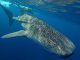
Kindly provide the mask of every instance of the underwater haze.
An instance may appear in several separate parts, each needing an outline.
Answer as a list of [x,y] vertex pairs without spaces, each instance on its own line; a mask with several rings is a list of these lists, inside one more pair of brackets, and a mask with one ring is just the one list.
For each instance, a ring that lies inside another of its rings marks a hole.
[[[72,2],[69,2],[61,4],[63,2],[60,2],[61,0],[58,2],[54,0],[55,1],[51,0],[50,1],[48,0],[33,0],[35,1],[31,0],[11,0],[13,1],[9,0],[5,0],[8,1],[9,1],[14,4],[9,7],[9,5],[7,9],[13,14],[13,16],[17,16],[21,15],[25,13],[25,14],[29,14],[38,18],[42,20],[52,27],[54,28],[65,35],[66,36],[74,43],[76,47],[74,52],[71,56],[65,57],[66,58],[60,57],[58,56],[53,53],[49,52],[50,51],[45,50],[45,48],[31,39],[24,37],[17,37],[8,39],[4,39],[0,38],[0,60],[80,60],[80,2],[79,0],[76,2],[72,0],[70,1]],[[22,29],[23,29],[20,24],[20,22],[14,20],[11,25],[9,21],[9,16],[12,16],[12,15],[8,15],[2,7],[0,5],[0,37],[6,34],[13,32],[18,31]],[[22,12],[21,9],[16,6],[15,3],[24,5],[31,8],[33,10],[31,11],[30,11],[21,13]],[[25,1],[27,2],[26,5],[22,3],[18,3],[18,1],[25,2]],[[46,4],[42,3],[39,3],[40,1],[44,1],[45,3]],[[53,3],[50,2],[55,2]],[[56,8],[53,8],[54,7]]]

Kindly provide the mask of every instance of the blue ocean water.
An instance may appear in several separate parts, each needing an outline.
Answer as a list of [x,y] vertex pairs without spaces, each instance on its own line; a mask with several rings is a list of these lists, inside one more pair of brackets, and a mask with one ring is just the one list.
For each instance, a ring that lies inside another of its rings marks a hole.
[[[34,10],[33,8],[33,15],[31,12],[30,14],[35,16],[41,19],[54,28],[65,35],[66,36],[76,45],[76,49],[74,53],[69,57],[65,58],[61,58],[61,57],[54,55],[56,54],[51,53],[43,48],[41,45],[35,42],[31,39],[24,37],[18,37],[7,39],[1,39],[0,37],[0,60],[77,60],[75,59],[80,60],[80,51],[79,53],[80,47],[80,15],[78,14],[60,13],[62,14],[47,12],[49,11],[40,10],[35,8]],[[22,27],[21,27],[19,22],[15,21],[14,22],[10,27],[9,22],[9,20],[7,16],[7,15],[4,10],[0,7],[0,36],[2,36],[8,33],[14,32],[22,29]],[[17,16],[19,13],[19,9],[17,9],[17,8],[13,6],[11,9],[10,7],[10,9],[15,16]]]

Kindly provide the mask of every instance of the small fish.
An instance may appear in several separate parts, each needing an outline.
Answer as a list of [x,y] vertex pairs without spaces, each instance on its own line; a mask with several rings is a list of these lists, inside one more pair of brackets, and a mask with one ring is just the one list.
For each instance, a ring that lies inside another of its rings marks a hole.
[[32,12],[32,8],[27,7],[25,6],[19,5],[18,8],[20,9],[20,13],[23,14],[27,12]]
[[[56,6],[55,7],[55,8],[57,11],[56,12],[60,12],[61,11],[62,12],[64,10],[70,13],[69,11],[71,10],[68,9],[69,7],[68,6],[75,4],[76,2],[80,2],[79,0],[5,0],[17,5],[21,5],[26,6],[27,5],[31,6],[36,7],[39,9],[43,9],[47,11],[49,10],[48,9],[48,8]],[[65,10],[64,6],[65,8],[67,5],[67,8],[68,10]],[[55,11],[51,10],[48,12],[53,12]],[[62,11],[58,8],[61,7],[62,9]],[[75,13],[73,9],[72,13]],[[56,7],[57,7],[57,8],[56,9]],[[65,12],[64,11],[64,13],[65,13]]]
[[32,39],[32,40],[36,41],[46,48],[47,50],[60,56],[65,57],[70,55],[74,52],[75,48],[75,45],[66,37],[64,35],[53,28],[49,26],[47,25],[49,24],[47,24],[41,20],[33,16],[27,15],[29,14],[25,14],[17,17],[14,17],[12,18],[20,22],[21,22],[21,26],[23,27],[23,30],[19,30],[19,31],[8,34],[5,35],[0,38],[9,38],[21,36],[25,36]]

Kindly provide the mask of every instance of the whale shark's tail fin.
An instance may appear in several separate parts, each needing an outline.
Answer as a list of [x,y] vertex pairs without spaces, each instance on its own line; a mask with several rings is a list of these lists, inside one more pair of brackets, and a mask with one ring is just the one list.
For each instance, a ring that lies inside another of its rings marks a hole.
[[4,10],[7,15],[9,19],[9,25],[12,25],[14,20],[12,20],[13,14],[10,12],[12,11],[10,11],[4,6],[0,4],[0,7]]
[[22,30],[8,34],[5,35],[0,38],[10,38],[20,36],[25,36],[25,34],[24,30]]

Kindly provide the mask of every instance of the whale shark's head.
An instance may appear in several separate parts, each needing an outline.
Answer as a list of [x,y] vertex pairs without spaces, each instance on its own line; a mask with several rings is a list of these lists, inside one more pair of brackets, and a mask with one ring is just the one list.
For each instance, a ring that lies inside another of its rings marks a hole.
[[31,23],[31,22],[33,18],[33,17],[27,14],[26,14],[16,17],[14,17],[12,18],[22,23]]
[[22,15],[17,17],[14,17],[12,18],[20,22],[22,27],[23,27],[24,31],[25,30],[27,29],[27,30],[31,29],[31,28],[35,22],[35,17],[31,16],[27,14]]
[[35,20],[36,18],[30,15],[26,14],[16,17],[14,17],[12,18],[20,22],[22,27],[25,29],[30,29],[31,27],[35,22]]

